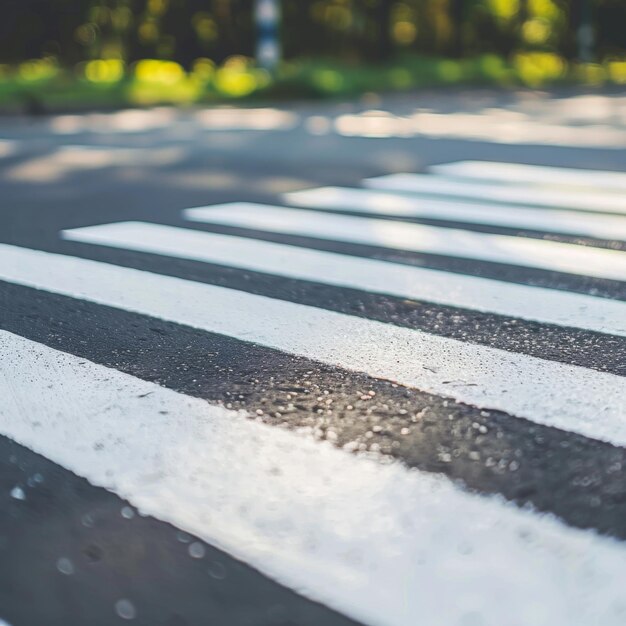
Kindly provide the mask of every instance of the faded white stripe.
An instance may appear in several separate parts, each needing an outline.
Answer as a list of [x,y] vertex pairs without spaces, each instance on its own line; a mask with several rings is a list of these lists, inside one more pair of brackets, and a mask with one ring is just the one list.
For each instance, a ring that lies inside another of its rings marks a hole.
[[[173,524],[224,550],[275,579],[362,622],[376,626],[434,626],[460,624],[523,626],[620,626],[624,623],[623,574],[626,569],[626,548],[621,543],[562,525],[553,518],[522,511],[495,498],[466,494],[441,477],[407,470],[397,463],[382,465],[287,431],[250,421],[244,414],[226,410],[0,331],[0,432],[99,486],[113,491],[144,513]],[[218,570],[213,561],[205,567]]]
[[231,203],[184,210],[184,216],[190,220],[295,235],[441,255],[522,266],[624,281],[626,277],[626,252],[520,237],[471,232],[462,230],[396,222],[388,220],[329,214],[322,212],[289,209],[252,203]]
[[626,378],[429,334],[423,332],[229,289],[81,259],[0,244],[0,278],[11,282],[152,316],[261,345],[449,397],[477,406],[501,410],[533,421],[619,444],[626,444]]
[[626,303],[571,293],[533,287],[362,258],[238,237],[137,222],[123,222],[63,231],[63,237],[70,240],[218,264],[293,278],[442,304],[543,322],[626,336]]
[[594,188],[600,191],[626,192],[626,173],[609,171],[580,169],[498,162],[476,161],[461,161],[432,166],[428,168],[430,172],[447,176],[505,183],[516,183],[543,184],[551,186],[568,186],[588,188]]
[[512,184],[505,186],[481,183],[477,181],[466,181],[442,176],[403,173],[365,179],[366,186],[398,192],[430,194],[471,199],[579,210],[586,211],[626,214],[626,199],[620,194],[594,192],[579,190],[557,190]]
[[578,235],[609,239],[626,239],[626,216],[601,215],[570,211],[538,209],[498,204],[481,204],[456,200],[446,200],[400,194],[374,190],[333,187],[325,187],[284,194],[285,201],[289,204],[308,207],[380,215],[386,215],[454,221],[493,226],[527,229],[557,233]]

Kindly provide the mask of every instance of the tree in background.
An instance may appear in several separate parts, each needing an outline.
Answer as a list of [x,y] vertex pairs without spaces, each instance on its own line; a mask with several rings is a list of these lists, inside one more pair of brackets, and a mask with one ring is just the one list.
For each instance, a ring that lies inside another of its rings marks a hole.
[[[287,58],[333,58],[353,63],[386,61],[398,54],[444,55],[457,58],[489,53],[509,57],[515,52],[533,50],[556,52],[570,59],[576,58],[581,49],[581,31],[588,10],[596,57],[623,57],[625,45],[626,2],[622,0],[282,0],[283,24],[282,28],[283,48]],[[17,63],[26,59],[49,58],[69,67],[90,59],[108,58],[119,59],[128,64],[143,58],[172,59],[188,68],[200,57],[207,57],[219,64],[232,55],[253,56],[255,35],[252,0],[4,0],[0,22],[0,63]]]

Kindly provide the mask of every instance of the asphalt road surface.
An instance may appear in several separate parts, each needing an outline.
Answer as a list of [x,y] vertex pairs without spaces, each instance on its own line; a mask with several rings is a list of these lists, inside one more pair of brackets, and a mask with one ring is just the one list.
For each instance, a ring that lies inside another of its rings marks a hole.
[[626,623],[623,588],[626,552],[626,99],[618,94],[561,94],[468,92],[294,106],[178,111],[167,109],[0,120],[0,624],[12,626],[109,625],[330,626],[355,623],[387,626],[612,626]]

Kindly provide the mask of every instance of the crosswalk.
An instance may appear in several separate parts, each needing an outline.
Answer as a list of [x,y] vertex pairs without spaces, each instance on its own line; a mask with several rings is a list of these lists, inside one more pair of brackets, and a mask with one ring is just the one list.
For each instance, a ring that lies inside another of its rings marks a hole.
[[[145,223],[131,223],[127,222],[75,229],[63,232],[63,237],[69,240],[199,261],[297,279],[329,284],[406,298],[484,311],[547,323],[558,324],[624,336],[626,332],[626,323],[621,302],[564,292],[527,286],[463,275],[457,275],[426,268],[404,266],[392,263],[232,236]],[[220,214],[209,209],[206,213],[210,221]],[[447,290],[440,290],[441,280],[446,281]],[[262,205],[258,212],[265,212]]]
[[547,270],[580,274],[600,278],[619,280],[626,274],[626,262],[624,255],[614,250],[588,247],[580,248],[558,242],[517,237],[499,234],[495,235],[376,219],[337,215],[326,215],[322,221],[318,212],[305,210],[295,211],[286,208],[248,203],[234,203],[220,206],[188,209],[185,213],[187,218],[194,221],[215,223],[242,228],[335,240],[413,252],[420,252],[497,263],[510,264]]
[[623,174],[598,170],[586,171],[577,169],[496,162],[464,161],[436,165],[429,168],[432,173],[472,180],[491,182],[539,185],[555,187],[564,186],[585,188],[595,190],[626,192],[626,179]]
[[[314,601],[333,612],[316,617],[317,623],[358,623],[391,626],[484,624],[545,625],[623,624],[626,617],[621,581],[626,562],[626,326],[626,174],[462,161],[433,167],[429,173],[367,179],[364,187],[312,189],[285,194],[283,206],[238,202],[185,209],[176,223],[114,222],[62,230],[55,252],[0,243],[0,288],[7,310],[0,327],[0,434],[120,498],[120,507],[159,519],[190,535],[190,560],[206,560],[206,550],[217,548],[295,593],[293,603]],[[306,623],[283,612],[251,623]],[[147,608],[128,591],[123,598],[138,619]],[[16,485],[27,502],[32,485]]]
[[496,226],[535,231],[603,238],[622,241],[626,239],[626,227],[623,217],[558,209],[550,211],[526,206],[522,208],[513,204],[502,204],[447,200],[439,198],[400,195],[376,190],[328,187],[290,193],[285,196],[289,203],[300,206],[369,214],[377,216],[386,215],[404,218],[421,218],[442,221],[491,226]]
[[592,191],[544,188],[529,189],[527,185],[512,183],[505,188],[476,180],[457,179],[444,177],[436,177],[420,174],[393,174],[367,180],[366,184],[374,188],[400,192],[412,192],[453,197],[501,202],[511,202],[516,204],[554,208],[564,208],[583,211],[616,214],[623,214],[623,198],[611,192],[605,192],[600,188]]

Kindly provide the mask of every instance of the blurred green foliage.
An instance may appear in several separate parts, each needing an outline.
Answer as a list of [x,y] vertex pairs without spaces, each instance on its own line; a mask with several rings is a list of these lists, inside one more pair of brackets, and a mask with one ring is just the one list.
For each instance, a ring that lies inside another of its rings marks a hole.
[[[3,0],[0,24],[0,101],[6,102],[26,97],[54,104],[58,101],[128,103],[181,102],[264,95],[327,95],[407,88],[464,81],[536,86],[553,80],[626,83],[626,0],[282,0],[281,41],[285,59],[273,77],[252,62],[255,45],[254,0]],[[586,19],[592,28],[594,62],[577,60],[580,30]]]

